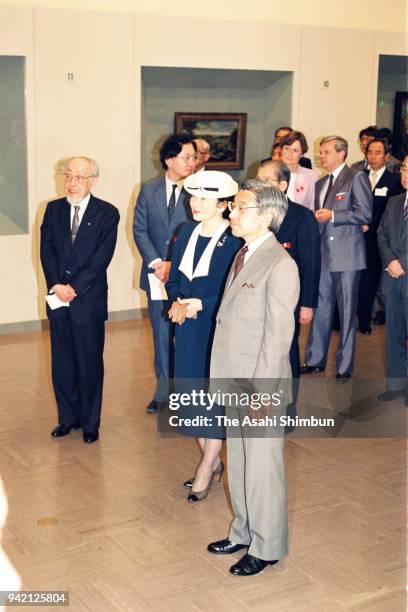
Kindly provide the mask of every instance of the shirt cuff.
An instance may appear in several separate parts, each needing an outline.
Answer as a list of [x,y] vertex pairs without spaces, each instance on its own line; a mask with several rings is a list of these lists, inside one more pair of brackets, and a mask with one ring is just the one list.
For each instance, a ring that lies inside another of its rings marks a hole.
[[158,258],[155,259],[148,263],[148,268],[153,268],[155,264],[162,261],[162,259]]
[[331,222],[334,223],[334,211],[331,211],[332,216],[331,217]]

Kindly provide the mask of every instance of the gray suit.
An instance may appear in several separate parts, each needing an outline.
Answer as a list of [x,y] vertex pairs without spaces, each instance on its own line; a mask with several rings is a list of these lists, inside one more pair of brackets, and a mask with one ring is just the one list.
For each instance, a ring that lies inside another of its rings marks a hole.
[[[254,391],[273,392],[285,386],[290,394],[291,372],[289,352],[294,331],[294,312],[299,296],[299,281],[296,263],[277,242],[272,234],[250,257],[233,281],[234,264],[231,269],[217,317],[217,322],[212,349],[210,374],[212,387],[227,385],[234,379],[245,379],[249,386],[253,385]],[[234,542],[249,545],[249,553],[264,560],[281,559],[287,552],[288,535],[285,478],[283,456],[283,438],[281,430],[272,434],[270,427],[258,428],[253,436],[247,435],[245,427],[232,429],[227,426],[228,478],[234,517],[228,537]],[[237,416],[233,407],[227,407],[227,416]]]
[[[149,315],[152,326],[154,345],[154,363],[157,380],[168,380],[171,375],[173,350],[172,338],[171,333],[172,329],[167,317],[167,303],[160,300],[151,300],[148,278],[148,264],[155,259],[170,260],[175,237],[183,223],[192,218],[189,203],[190,196],[182,189],[177,202],[171,220],[169,220],[166,192],[165,178],[164,177],[142,186],[136,204],[133,227],[133,231],[135,242],[143,260],[140,279],[140,287],[147,292]],[[166,400],[165,392],[157,388],[154,399],[161,402]]]
[[[330,339],[334,310],[337,301],[340,318],[340,340],[336,359],[337,373],[352,373],[355,348],[355,323],[359,282],[361,270],[366,269],[366,252],[362,224],[370,224],[372,215],[372,195],[371,188],[367,175],[363,172],[354,172],[346,165],[335,180],[331,191],[326,199],[325,208],[334,211],[334,223],[330,221],[320,225],[321,237],[321,272],[318,307],[312,323],[306,351],[306,364],[317,367],[325,367]],[[321,192],[329,178],[325,177],[316,182],[315,199],[315,210],[321,207]]]
[[397,259],[404,270],[406,274],[396,279],[385,273],[383,287],[385,296],[386,314],[386,351],[387,383],[389,390],[394,391],[405,387],[407,374],[407,350],[406,339],[408,335],[408,265],[407,244],[408,222],[403,220],[403,212],[406,193],[390,198],[377,232],[378,244],[383,265],[385,269],[391,261]]

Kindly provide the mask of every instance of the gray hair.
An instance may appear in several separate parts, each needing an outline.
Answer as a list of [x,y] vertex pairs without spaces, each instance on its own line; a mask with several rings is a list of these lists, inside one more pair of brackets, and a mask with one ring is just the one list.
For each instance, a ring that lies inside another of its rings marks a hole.
[[276,180],[280,182],[284,181],[289,184],[290,180],[290,171],[286,164],[279,160],[266,160],[260,164],[259,168],[272,168],[276,175]]
[[348,144],[347,140],[340,136],[336,135],[330,135],[332,136],[327,136],[322,139],[321,138],[320,145],[333,141],[335,141],[335,150],[338,152],[344,152],[345,154],[344,159],[346,159],[348,154]]
[[278,189],[258,179],[247,179],[240,186],[240,190],[250,191],[254,195],[259,208],[258,210],[259,214],[272,213],[272,217],[269,228],[275,234],[279,229],[287,212],[288,204],[286,196]]
[[72,160],[77,159],[81,159],[86,161],[90,164],[91,170],[91,176],[95,177],[99,177],[99,169],[97,163],[94,159],[84,156],[73,156],[66,160],[64,164],[63,170],[65,173],[66,167]]

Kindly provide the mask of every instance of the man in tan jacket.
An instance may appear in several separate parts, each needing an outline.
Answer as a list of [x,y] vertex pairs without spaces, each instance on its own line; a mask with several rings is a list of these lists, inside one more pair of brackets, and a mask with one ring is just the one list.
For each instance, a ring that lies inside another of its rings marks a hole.
[[[267,421],[258,416],[269,416],[272,422],[275,415],[285,413],[286,404],[290,402],[291,376],[289,352],[294,332],[294,311],[299,297],[299,278],[296,264],[276,240],[275,235],[287,211],[287,198],[278,190],[258,179],[244,182],[231,207],[230,222],[233,234],[245,239],[245,245],[238,253],[228,278],[218,314],[211,359],[211,385],[214,390],[218,384],[222,389],[238,387],[242,390],[252,389],[250,407],[242,408],[241,399],[226,406],[228,462],[228,478],[234,517],[227,539],[211,543],[208,547],[209,552],[216,554],[229,554],[248,547],[248,553],[229,569],[233,575],[255,575],[287,554],[288,529],[287,524],[286,491],[283,456],[283,428],[278,417],[276,425],[261,425]],[[262,410],[257,410],[259,403],[254,401],[255,392],[260,392],[279,400],[262,403]],[[238,416],[239,426],[234,425],[232,418]],[[260,422],[258,426],[248,426],[248,419],[253,423]]]

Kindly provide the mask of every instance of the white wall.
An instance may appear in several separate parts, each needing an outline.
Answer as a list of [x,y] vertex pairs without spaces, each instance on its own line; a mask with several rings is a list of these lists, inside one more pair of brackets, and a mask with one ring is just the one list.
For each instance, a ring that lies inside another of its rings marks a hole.
[[[111,13],[39,9],[0,8],[0,54],[26,55],[27,59],[27,99],[29,202],[29,235],[0,237],[0,273],[7,296],[0,301],[0,324],[37,320],[44,316],[43,302],[44,288],[42,274],[38,270],[38,230],[45,201],[60,194],[60,186],[54,175],[57,161],[70,154],[87,154],[96,158],[101,166],[101,178],[94,193],[118,205],[121,213],[118,246],[109,274],[111,311],[127,310],[144,304],[143,296],[131,287],[137,279],[139,260],[135,263],[131,232],[134,194],[139,185],[140,169],[141,66],[161,66],[294,71],[292,124],[306,133],[311,144],[322,134],[337,131],[352,142],[350,161],[359,157],[356,139],[357,130],[375,119],[378,59],[378,53],[407,54],[406,37],[394,33],[274,24],[141,16]],[[211,40],[218,44],[197,45],[197,32],[211,32]],[[74,83],[67,82],[67,71],[75,72]],[[324,79],[331,81],[328,90],[321,85]]]

